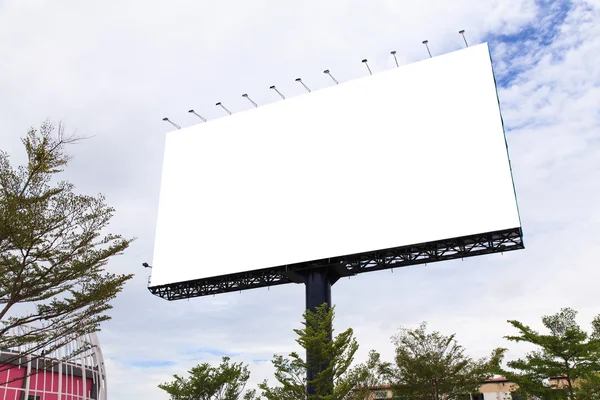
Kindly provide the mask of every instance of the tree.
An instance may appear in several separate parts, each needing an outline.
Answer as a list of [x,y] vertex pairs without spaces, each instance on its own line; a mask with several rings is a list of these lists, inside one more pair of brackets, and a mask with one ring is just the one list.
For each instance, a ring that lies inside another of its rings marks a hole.
[[396,347],[395,354],[395,364],[391,371],[392,387],[394,393],[397,397],[441,400],[462,398],[466,394],[477,392],[482,382],[494,375],[491,370],[499,354],[499,350],[495,351],[489,359],[473,360],[465,354],[465,349],[456,342],[454,334],[447,336],[435,331],[431,333],[426,332],[427,324],[423,321],[417,329],[402,328],[392,339]]
[[258,386],[267,400],[315,400],[319,399],[340,400],[346,398],[360,381],[365,379],[364,368],[358,367],[350,368],[355,354],[358,349],[358,344],[353,335],[353,330],[349,328],[330,340],[333,331],[334,307],[329,308],[325,302],[314,311],[306,310],[304,314],[303,329],[293,329],[298,336],[296,341],[308,353],[315,376],[310,382],[315,389],[316,394],[308,396],[306,391],[307,379],[306,375],[309,364],[296,352],[291,352],[287,358],[276,354],[272,361],[275,368],[275,378],[280,386],[270,387],[266,380]]
[[[519,331],[517,335],[504,337],[509,341],[530,343],[538,348],[526,354],[524,358],[507,362],[508,370],[499,370],[502,374],[518,385],[517,395],[526,396],[535,396],[547,399],[580,399],[599,382],[597,375],[600,371],[600,315],[593,320],[593,332],[589,334],[580,328],[575,319],[577,312],[570,308],[563,308],[556,314],[542,317],[542,321],[549,334],[542,334],[515,320],[508,320],[510,324]],[[560,376],[565,384],[553,385],[548,379]]]
[[600,399],[600,374],[592,374],[581,379],[578,383],[576,387],[576,396],[577,400],[596,400]]
[[[101,236],[113,215],[114,209],[106,205],[104,197],[75,194],[73,184],[63,181],[54,181],[70,159],[65,152],[65,145],[77,142],[78,138],[64,136],[63,128],[46,121],[39,130],[32,128],[22,140],[27,154],[27,165],[12,168],[7,152],[0,151],[0,349],[27,348],[29,354],[40,354],[42,350],[48,354],[64,345],[75,337],[98,331],[102,322],[111,319],[105,312],[113,307],[109,304],[133,275],[119,275],[107,273],[104,268],[110,258],[123,252],[134,239],[123,239],[120,235],[108,234]],[[28,313],[24,313],[23,307],[15,308],[20,305],[29,305]],[[20,327],[30,327],[16,334],[15,330]]]
[[389,384],[392,368],[392,364],[387,362],[383,362],[379,353],[374,350],[371,350],[367,361],[355,367],[353,371],[354,387],[352,393],[348,396],[347,400],[363,400],[368,398],[372,391],[372,388]]
[[[174,374],[175,380],[169,383],[160,384],[158,387],[166,392],[171,396],[171,400],[236,400],[241,398],[241,395],[250,376],[247,365],[241,363],[230,363],[230,357],[223,357],[221,363],[218,367],[214,367],[207,363],[203,363],[196,366],[189,370],[189,378],[184,378]],[[243,398],[249,399],[254,397],[254,391],[249,391]]]

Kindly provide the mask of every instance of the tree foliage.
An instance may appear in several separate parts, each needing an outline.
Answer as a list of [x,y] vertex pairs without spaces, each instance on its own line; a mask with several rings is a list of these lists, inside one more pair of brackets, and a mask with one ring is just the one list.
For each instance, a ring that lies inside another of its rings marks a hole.
[[580,379],[576,386],[576,400],[596,400],[600,399],[600,374],[592,374]]
[[[133,275],[119,275],[107,273],[104,268],[111,257],[122,253],[132,241],[113,234],[100,235],[107,227],[115,210],[107,205],[103,196],[89,196],[74,193],[74,187],[70,182],[54,180],[63,170],[69,160],[64,146],[77,142],[78,138],[64,136],[62,127],[45,122],[38,131],[32,128],[22,140],[27,156],[27,164],[13,168],[6,152],[0,150],[0,349],[29,348],[32,353],[39,353],[42,349],[48,354],[78,336],[98,331],[101,323],[111,318],[106,313],[111,307],[110,303]],[[16,335],[10,333],[23,326],[33,327]],[[23,304],[30,304],[28,314],[20,313]]]
[[[500,371],[509,379],[517,384],[519,388],[515,394],[522,396],[534,396],[546,399],[565,399],[600,398],[598,397],[587,397],[593,389],[598,391],[598,373],[600,373],[600,316],[596,317],[592,324],[593,330],[590,335],[578,325],[575,319],[577,312],[570,308],[563,308],[556,314],[542,317],[542,323],[549,333],[542,334],[516,320],[508,320],[510,324],[518,330],[518,334],[506,337],[509,341],[530,343],[536,346],[536,350],[527,353],[525,357],[507,363],[509,369]],[[566,383],[560,385],[552,384],[548,378],[562,377],[561,381]]]
[[390,384],[391,382],[390,378],[392,374],[392,364],[381,360],[381,354],[374,350],[369,351],[368,360],[364,363],[357,365],[353,370],[354,388],[350,395],[347,398],[347,400],[362,400],[367,399],[372,392],[372,388]]
[[[308,310],[304,313],[303,329],[293,329],[298,336],[296,340],[299,345],[306,350],[310,364],[296,352],[291,352],[287,358],[276,354],[272,361],[275,368],[275,378],[279,385],[271,388],[266,380],[258,386],[263,396],[269,400],[340,400],[346,398],[361,380],[367,379],[365,375],[365,368],[361,366],[351,368],[355,353],[358,349],[358,344],[353,335],[351,327],[330,340],[333,331],[334,307],[329,308],[327,304],[323,304],[314,311]],[[306,391],[307,379],[306,375],[309,365],[315,372],[314,378],[310,381],[317,394],[308,396]]]
[[491,370],[499,354],[499,350],[495,351],[489,359],[473,360],[465,354],[465,349],[456,342],[455,335],[446,336],[436,331],[430,333],[426,331],[427,325],[424,321],[417,329],[402,328],[392,339],[396,347],[395,364],[391,371],[392,386],[394,394],[398,397],[443,400],[463,398],[465,394],[477,392],[482,382],[493,375]]
[[[212,366],[208,363],[199,364],[188,371],[189,377],[185,378],[174,374],[175,380],[171,382],[160,384],[159,388],[167,392],[170,396],[172,400],[237,400],[241,398],[241,395],[250,376],[248,366],[241,363],[230,363],[230,357],[223,357],[221,364],[217,367]],[[249,398],[253,397],[254,392],[250,392],[243,398]]]

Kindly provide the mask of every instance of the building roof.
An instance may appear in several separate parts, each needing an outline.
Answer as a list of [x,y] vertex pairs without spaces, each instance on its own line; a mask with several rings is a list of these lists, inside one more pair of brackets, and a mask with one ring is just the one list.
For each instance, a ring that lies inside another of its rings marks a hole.
[[504,377],[500,376],[502,377],[498,377],[490,378],[485,380],[484,383],[493,383],[504,382],[508,382],[508,379]]

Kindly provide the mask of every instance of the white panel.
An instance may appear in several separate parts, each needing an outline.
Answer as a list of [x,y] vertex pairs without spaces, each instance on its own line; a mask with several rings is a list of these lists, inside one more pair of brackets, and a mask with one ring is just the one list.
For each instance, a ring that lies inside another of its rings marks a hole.
[[151,284],[157,285],[431,241],[516,227],[520,225],[487,43],[458,51],[218,119],[167,133]]

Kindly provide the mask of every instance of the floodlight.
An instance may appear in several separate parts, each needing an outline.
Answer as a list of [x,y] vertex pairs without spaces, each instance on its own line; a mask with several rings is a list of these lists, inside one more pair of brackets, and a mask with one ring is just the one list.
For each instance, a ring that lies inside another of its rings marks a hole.
[[216,105],[216,106],[220,106],[221,107],[230,115],[232,114],[230,110],[228,110],[224,105],[223,106],[221,102],[217,102]]
[[206,119],[197,113],[192,109],[187,112],[190,113],[191,113],[195,115],[200,118],[203,122],[206,122]]
[[366,66],[368,70],[370,75],[372,75],[372,72],[368,64],[368,60],[367,59],[363,59],[362,61]]
[[394,55],[393,56],[397,67],[399,67],[399,65],[396,55],[396,51],[394,50],[393,52],[392,50],[390,54]]
[[177,124],[171,121],[170,121],[168,117],[164,117],[162,120],[167,122],[169,123],[178,129],[181,129],[181,127]]
[[422,43],[426,46],[428,53],[430,57],[431,59],[432,57],[432,55],[428,46],[428,40],[424,40]]
[[255,102],[250,98],[249,98],[248,94],[242,94],[242,97],[244,97],[248,99],[255,107],[258,107],[257,103]]
[[273,85],[269,87],[271,88],[270,89],[274,90],[279,94],[282,99],[285,99],[285,96],[276,88],[277,87]]
[[296,78],[295,81],[301,83],[303,86],[307,91],[307,92],[311,92],[311,91],[307,86],[301,79],[302,78]]
[[329,75],[332,80],[337,84],[339,84],[339,82],[331,75],[330,70],[327,69],[323,71],[325,74]]
[[459,33],[460,34],[462,35],[464,42],[465,40],[466,47],[470,47],[469,46],[466,39],[464,34],[465,30],[460,30]]

